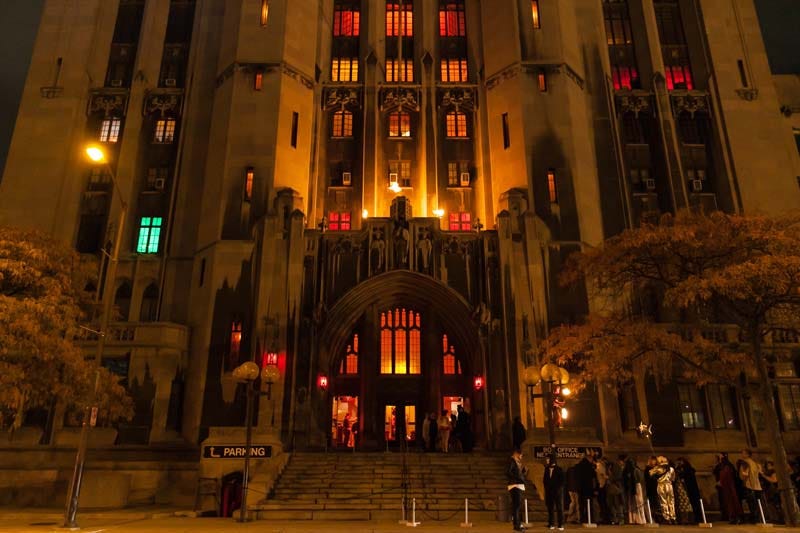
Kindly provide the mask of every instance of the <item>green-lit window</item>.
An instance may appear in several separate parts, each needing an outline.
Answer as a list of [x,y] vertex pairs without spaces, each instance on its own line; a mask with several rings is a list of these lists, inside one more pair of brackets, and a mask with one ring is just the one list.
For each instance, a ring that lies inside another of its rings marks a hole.
[[154,254],[158,253],[162,221],[162,217],[142,217],[139,229],[139,234],[137,248],[137,252],[143,254]]

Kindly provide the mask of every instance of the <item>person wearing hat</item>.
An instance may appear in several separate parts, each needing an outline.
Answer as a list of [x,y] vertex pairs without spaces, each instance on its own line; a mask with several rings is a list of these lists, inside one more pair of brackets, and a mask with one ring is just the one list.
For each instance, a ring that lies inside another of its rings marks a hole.
[[513,527],[514,531],[524,531],[522,524],[521,508],[522,498],[525,488],[525,482],[527,471],[522,462],[522,451],[517,447],[513,452],[508,465],[507,474],[508,483],[507,488],[510,494],[511,500],[511,507]]
[[666,457],[662,456],[658,456],[656,460],[657,464],[649,473],[650,476],[654,477],[657,483],[657,492],[662,513],[662,517],[665,523],[676,524],[675,499],[673,485],[675,478],[675,470],[670,466]]

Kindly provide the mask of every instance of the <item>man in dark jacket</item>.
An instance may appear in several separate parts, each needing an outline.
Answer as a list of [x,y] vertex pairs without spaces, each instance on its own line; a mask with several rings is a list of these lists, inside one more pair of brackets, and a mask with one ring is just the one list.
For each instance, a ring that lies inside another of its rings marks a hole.
[[579,504],[581,523],[588,523],[588,515],[587,500],[593,503],[596,495],[597,486],[597,482],[593,457],[590,452],[587,452],[582,459],[576,466],[576,474],[579,490]]
[[510,494],[512,518],[514,531],[525,531],[521,524],[521,508],[522,496],[525,490],[525,479],[527,474],[527,470],[522,463],[522,453],[520,449],[515,449],[510,459],[507,471],[507,477],[508,483],[507,488]]
[[512,429],[513,449],[522,448],[523,443],[526,439],[526,429],[522,423],[521,419],[518,415],[517,417],[515,417],[512,425]]
[[554,527],[553,515],[556,514],[556,521],[559,531],[563,531],[564,514],[563,510],[565,477],[563,471],[556,463],[555,456],[551,456],[545,468],[543,483],[544,483],[545,500],[548,511],[548,528],[552,530]]

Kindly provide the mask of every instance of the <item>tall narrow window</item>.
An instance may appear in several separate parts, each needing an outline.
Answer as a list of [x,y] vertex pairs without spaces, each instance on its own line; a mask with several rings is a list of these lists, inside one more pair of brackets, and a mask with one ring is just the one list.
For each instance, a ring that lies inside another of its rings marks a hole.
[[688,48],[680,13],[679,4],[674,0],[655,0],[654,5],[665,70],[667,90],[684,89],[690,90],[694,88]]
[[468,232],[472,230],[471,213],[465,212],[458,212],[456,213],[450,213],[449,218],[449,231],[456,232]]
[[605,29],[612,73],[613,86],[617,90],[629,90],[641,87],[639,77],[632,34],[630,17],[628,7],[627,0],[604,0],[603,8],[604,12]]
[[502,113],[502,127],[503,143],[504,149],[510,148],[511,141],[510,136],[509,124],[508,113]]
[[471,179],[468,161],[453,161],[448,163],[448,187],[465,187],[470,185],[470,179]]
[[389,137],[396,137],[411,138],[411,121],[409,113],[397,111],[399,112],[392,112],[389,116]]
[[139,318],[140,322],[154,322],[157,320],[158,312],[158,303],[159,293],[158,286],[154,283],[150,283],[143,293],[140,309],[140,314]]
[[340,110],[333,113],[332,120],[332,137],[337,138],[347,138],[353,136],[353,113],[346,110]]
[[386,82],[414,82],[414,68],[413,61],[406,59],[402,60],[394,59],[386,59]]
[[154,142],[158,144],[170,144],[174,142],[174,138],[176,126],[176,121],[173,119],[160,119],[156,121],[154,133]]
[[540,19],[539,0],[531,0],[532,25],[533,29],[540,29]]
[[556,177],[555,171],[553,169],[549,169],[547,173],[548,189],[549,200],[551,204],[558,203],[558,195]]
[[144,254],[157,254],[159,250],[159,244],[162,222],[162,217],[142,217],[140,221],[137,248],[137,253]]
[[268,21],[269,11],[269,0],[261,0],[260,19],[260,24],[262,27],[266,27]]
[[440,64],[441,78],[442,82],[446,82],[455,83],[468,81],[468,63],[466,59],[442,59]]
[[331,81],[336,82],[354,82],[358,81],[359,73],[359,60],[356,58],[335,58],[332,60],[331,73]]
[[231,324],[229,347],[229,356],[232,360],[234,359],[238,360],[240,355],[242,336],[242,322],[234,320]]
[[245,175],[244,198],[247,201],[251,201],[253,192],[254,174],[254,167],[247,167]]
[[360,11],[354,6],[346,6],[338,3],[334,8],[333,29],[333,33],[334,37],[356,37],[360,35]]
[[462,375],[462,370],[461,365],[455,353],[455,349],[449,342],[447,335],[443,335],[443,375]]
[[256,71],[254,77],[254,90],[259,91],[261,91],[263,87],[263,72],[261,71]]
[[465,138],[468,136],[467,129],[467,117],[465,113],[457,111],[452,111],[447,113],[446,118],[446,133],[448,138]]
[[783,430],[796,430],[800,429],[800,385],[796,384],[779,384],[777,387],[779,404],[782,417],[783,425]]
[[359,338],[358,334],[355,334],[351,343],[347,347],[345,356],[342,361],[340,366],[339,373],[342,375],[357,375],[359,371],[358,369],[359,351]]
[[711,411],[711,419],[714,429],[738,429],[738,419],[736,407],[736,398],[734,389],[730,385],[716,384],[710,384],[706,386],[706,391]]
[[406,188],[411,188],[411,161],[405,160],[401,161],[389,161],[389,185],[391,186],[392,179],[396,179],[399,187]]
[[445,37],[462,37],[466,36],[466,32],[465,9],[463,0],[458,1],[447,1],[440,5],[439,16],[439,26],[440,36]]
[[746,73],[743,60],[739,59],[741,60],[737,60],[737,64],[740,77],[740,82],[741,80],[742,87],[747,88],[748,86],[748,82]]
[[390,0],[386,5],[386,36],[392,36],[413,37],[413,6],[411,0]]
[[106,119],[102,121],[99,138],[99,142],[118,143],[121,125],[121,119],[115,118],[110,119]]
[[351,216],[350,212],[344,212],[330,211],[328,219],[328,229],[331,231],[351,231]]
[[679,384],[678,387],[680,406],[684,428],[689,429],[706,429],[705,415],[705,411],[702,399],[702,393],[695,385],[687,384]]
[[547,92],[548,89],[547,84],[547,79],[546,74],[544,71],[540,71],[537,76],[538,84],[538,88],[540,92]]
[[414,311],[400,308],[381,313],[380,322],[381,326],[380,361],[381,374],[421,374],[421,319],[420,314]]
[[291,137],[291,145],[293,148],[297,148],[298,137],[299,117],[299,113],[293,112],[292,116]]

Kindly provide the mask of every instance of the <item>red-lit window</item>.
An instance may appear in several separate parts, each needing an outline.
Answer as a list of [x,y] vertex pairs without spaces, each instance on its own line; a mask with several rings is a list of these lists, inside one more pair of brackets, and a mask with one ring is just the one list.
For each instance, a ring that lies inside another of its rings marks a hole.
[[681,65],[671,66],[665,65],[665,75],[667,88],[668,90],[679,89],[693,90],[693,83],[691,70],[687,63],[687,65]]
[[445,37],[466,37],[465,9],[463,1],[457,2],[449,2],[440,6],[439,17],[440,36]]
[[360,12],[356,9],[350,6],[337,5],[334,9],[333,28],[333,35],[336,37],[352,37],[359,36],[360,32]]
[[556,177],[555,171],[551,168],[547,173],[548,194],[550,203],[558,203],[558,195]]
[[331,65],[331,81],[336,82],[354,82],[358,81],[359,73],[359,60],[356,58],[333,58]]
[[411,137],[411,133],[410,114],[405,112],[394,112],[389,115],[389,137]]
[[337,138],[345,138],[353,136],[353,116],[352,112],[345,110],[340,110],[333,113],[332,120],[332,137]]
[[387,2],[386,7],[386,36],[398,36],[409,37],[413,36],[413,6],[410,0],[404,0],[401,7],[400,2],[394,1]]
[[447,335],[443,335],[443,375],[462,375],[462,369],[461,364],[455,354],[455,349],[449,342]]
[[611,66],[613,85],[616,90],[629,90],[641,87],[640,86],[630,18],[627,1],[611,1],[607,0],[603,3],[605,30]]
[[620,90],[624,89],[629,90],[639,85],[638,81],[639,77],[638,73],[635,67],[613,66],[612,69],[612,77],[615,90]]
[[442,82],[468,82],[468,63],[466,59],[441,59],[441,78]]
[[532,27],[535,29],[540,29],[540,21],[539,0],[531,0]]
[[252,199],[254,176],[254,170],[251,166],[246,169],[245,182],[245,200],[249,201]]
[[352,343],[348,345],[345,356],[342,360],[340,366],[339,373],[343,375],[354,375],[358,374],[359,344],[359,338],[356,333],[353,337]]
[[225,367],[225,371],[231,371],[239,365],[242,337],[242,322],[234,319],[231,323],[228,350]]
[[461,212],[459,213],[450,213],[449,218],[449,231],[458,231],[467,232],[472,230],[471,217],[471,213]]
[[446,119],[446,133],[448,138],[465,138],[468,136],[467,129],[467,117],[465,113],[456,111],[447,112]]
[[351,216],[350,212],[341,212],[329,211],[328,226],[329,231],[351,231]]
[[397,309],[381,313],[380,374],[421,374],[421,315],[413,310]]
[[547,77],[545,72],[544,71],[540,71],[537,76],[538,88],[540,92],[547,92]]
[[388,59],[386,61],[386,82],[413,82],[414,78],[414,66],[413,61],[406,59],[404,60]]

